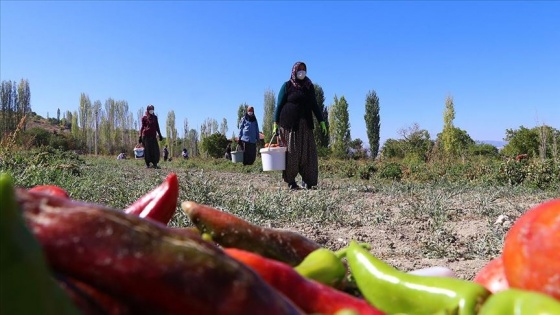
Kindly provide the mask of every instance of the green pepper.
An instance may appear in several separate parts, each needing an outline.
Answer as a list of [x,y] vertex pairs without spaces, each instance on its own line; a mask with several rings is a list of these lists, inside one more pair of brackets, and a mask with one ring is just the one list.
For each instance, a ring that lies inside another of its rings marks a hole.
[[324,248],[319,248],[307,255],[301,263],[294,268],[299,274],[309,279],[313,279],[314,280],[330,286],[334,286],[344,279],[346,273],[346,269],[340,258],[331,250]]
[[418,314],[451,313],[462,315],[476,314],[481,305],[491,293],[482,286],[473,282],[452,278],[412,275],[398,270],[378,259],[357,243],[352,240],[346,255],[351,272],[361,292],[366,300],[379,309],[389,314],[404,313],[410,315]]
[[72,302],[53,278],[40,245],[28,229],[18,208],[12,178],[3,172],[0,176],[0,298],[0,314],[79,314]]
[[553,315],[560,314],[560,302],[549,296],[541,293],[516,289],[508,289],[494,294],[487,300],[480,310],[479,315],[492,315],[496,314],[503,315]]

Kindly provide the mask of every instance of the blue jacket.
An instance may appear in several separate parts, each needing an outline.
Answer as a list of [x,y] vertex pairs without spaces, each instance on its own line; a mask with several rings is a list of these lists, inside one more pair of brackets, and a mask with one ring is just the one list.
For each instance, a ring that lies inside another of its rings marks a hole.
[[242,141],[252,143],[256,143],[259,139],[259,127],[256,118],[252,121],[249,120],[248,115],[245,115],[241,120],[240,124],[239,137]]

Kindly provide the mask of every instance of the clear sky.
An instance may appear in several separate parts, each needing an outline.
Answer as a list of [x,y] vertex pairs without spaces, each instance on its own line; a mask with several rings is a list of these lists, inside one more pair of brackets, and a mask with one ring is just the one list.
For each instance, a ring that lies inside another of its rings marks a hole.
[[332,104],[335,96],[345,98],[349,105],[351,136],[368,143],[364,118],[366,94],[374,90],[380,99],[381,141],[400,138],[399,130],[416,124],[429,131],[433,140],[442,129],[446,96],[453,96],[456,114],[454,125],[464,130],[475,140],[503,140],[506,129],[531,128],[544,123],[560,130],[560,1],[185,1],[9,1],[1,0],[1,80],[30,80],[32,110],[43,116],[55,117],[58,107],[62,112],[79,110],[80,93],[86,93],[92,101],[126,100],[134,115],[148,104],[153,104],[163,126],[170,110],[175,111],[177,128],[181,137],[183,120],[188,119],[190,127],[197,129],[209,117],[221,122],[225,117],[229,124],[228,136],[236,131],[237,109],[242,102],[255,106],[257,118],[262,122],[265,90],[271,89],[276,95],[296,61],[304,61],[308,67],[308,77],[324,89],[326,107]]

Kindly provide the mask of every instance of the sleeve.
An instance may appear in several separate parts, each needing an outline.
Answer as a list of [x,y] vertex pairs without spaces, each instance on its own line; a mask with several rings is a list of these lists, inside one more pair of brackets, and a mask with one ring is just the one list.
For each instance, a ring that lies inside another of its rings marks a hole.
[[312,109],[316,117],[318,122],[320,122],[324,121],[323,114],[321,110],[318,105],[316,95],[314,87],[312,90],[313,100],[313,102]]
[[144,127],[144,117],[141,118],[140,127],[139,136],[142,137],[142,135]]
[[259,128],[258,121],[255,121],[256,125],[256,143],[259,143],[260,139],[260,132]]
[[243,117],[240,122],[239,125],[239,131],[238,138],[240,141],[243,135],[242,133],[243,133],[245,121],[245,118]]
[[281,111],[286,101],[286,81],[281,87],[278,96],[276,108],[274,116],[274,122],[278,123]]
[[156,117],[156,130],[160,137],[161,136],[162,136],[159,125],[159,122],[157,116]]

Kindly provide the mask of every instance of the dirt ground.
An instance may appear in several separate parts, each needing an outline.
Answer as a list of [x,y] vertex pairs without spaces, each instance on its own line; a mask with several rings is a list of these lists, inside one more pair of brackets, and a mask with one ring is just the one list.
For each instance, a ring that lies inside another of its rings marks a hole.
[[[281,224],[275,222],[268,223],[269,227],[289,229],[297,232],[317,242],[323,246],[334,250],[344,247],[352,240],[371,244],[373,254],[401,270],[406,271],[429,267],[442,266],[452,269],[459,278],[472,279],[481,268],[493,258],[501,253],[503,237],[515,219],[528,209],[547,199],[550,195],[516,193],[504,188],[459,189],[459,192],[425,189],[426,194],[394,192],[390,189],[381,189],[374,181],[360,182],[325,178],[321,179],[318,189],[290,192],[282,181],[279,173],[266,172],[259,174],[220,174],[222,185],[231,185],[242,180],[256,186],[263,191],[284,191],[299,198],[331,198],[339,194],[341,209],[348,224],[330,223],[303,220]],[[430,228],[433,224],[434,217],[427,216],[418,218],[402,215],[405,211],[423,207],[428,210],[438,207],[446,211],[446,221],[441,229]],[[430,241],[435,248],[429,249]],[[439,251],[440,255],[433,255]]]

